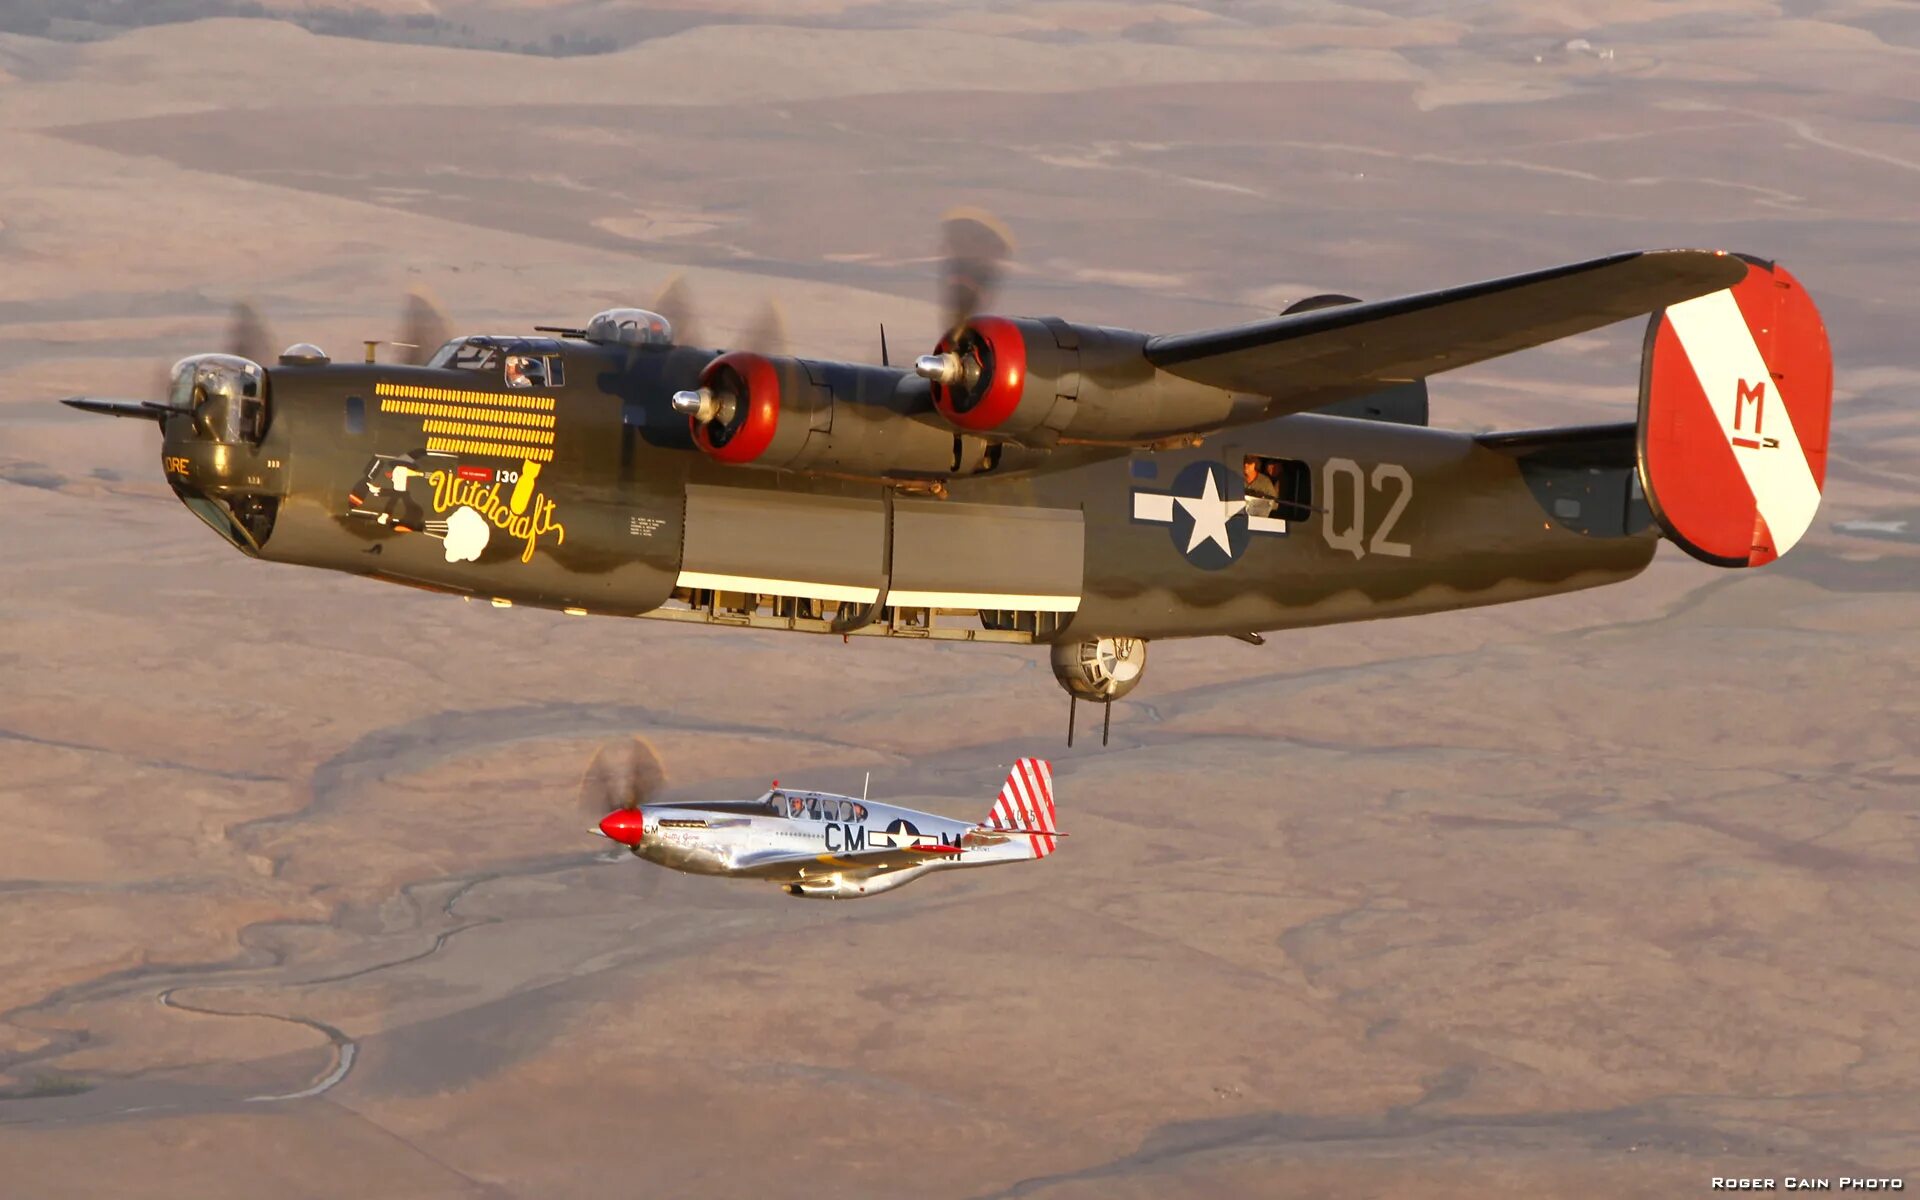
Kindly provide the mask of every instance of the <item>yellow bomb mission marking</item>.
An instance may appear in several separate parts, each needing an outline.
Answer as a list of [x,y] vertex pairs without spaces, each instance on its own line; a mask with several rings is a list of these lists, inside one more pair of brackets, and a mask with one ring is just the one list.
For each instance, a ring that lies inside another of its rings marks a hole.
[[459,479],[452,471],[436,470],[427,475],[433,491],[433,505],[436,512],[443,515],[462,507],[471,507],[493,526],[525,543],[521,561],[530,563],[540,537],[550,533],[554,535],[556,544],[564,544],[566,527],[554,518],[556,504],[541,493],[517,487],[511,502],[501,497],[501,484]]
[[380,383],[374,388],[382,412],[419,417],[429,451],[474,456],[543,462],[552,462],[557,420],[553,395],[503,393]]

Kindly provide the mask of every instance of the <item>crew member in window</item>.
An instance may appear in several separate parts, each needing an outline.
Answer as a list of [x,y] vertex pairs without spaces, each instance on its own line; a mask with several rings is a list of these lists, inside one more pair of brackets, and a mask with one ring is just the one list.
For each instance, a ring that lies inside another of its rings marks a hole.
[[1273,481],[1280,499],[1276,506],[1276,514],[1288,520],[1304,521],[1311,515],[1311,508],[1305,464],[1295,461],[1269,460],[1267,470]]
[[528,388],[533,386],[533,360],[523,356],[508,356],[505,363],[505,379],[508,386],[516,388]]
[[1279,493],[1275,480],[1265,472],[1259,459],[1254,456],[1246,456],[1243,467],[1245,488],[1245,512],[1250,517],[1266,518],[1272,516],[1277,506]]

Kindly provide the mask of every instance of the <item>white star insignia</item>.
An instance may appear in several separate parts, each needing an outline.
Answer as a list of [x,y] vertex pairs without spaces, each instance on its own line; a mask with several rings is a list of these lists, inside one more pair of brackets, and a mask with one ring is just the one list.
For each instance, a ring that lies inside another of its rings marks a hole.
[[1214,542],[1231,557],[1232,551],[1227,526],[1228,519],[1244,510],[1244,500],[1222,500],[1218,490],[1216,472],[1208,470],[1202,492],[1198,497],[1174,496],[1173,501],[1193,518],[1194,525],[1186,550],[1189,555],[1206,541]]

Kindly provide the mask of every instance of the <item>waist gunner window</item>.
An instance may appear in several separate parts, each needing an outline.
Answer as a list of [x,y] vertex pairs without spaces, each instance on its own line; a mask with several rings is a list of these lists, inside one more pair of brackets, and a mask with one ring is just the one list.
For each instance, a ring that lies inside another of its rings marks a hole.
[[1246,515],[1256,518],[1272,518],[1288,521],[1304,521],[1312,512],[1312,471],[1304,461],[1248,454],[1243,463]]

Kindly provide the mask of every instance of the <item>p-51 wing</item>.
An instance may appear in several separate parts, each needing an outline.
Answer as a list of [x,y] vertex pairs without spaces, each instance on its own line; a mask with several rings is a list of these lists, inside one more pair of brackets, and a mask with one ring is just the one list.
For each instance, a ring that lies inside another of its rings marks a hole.
[[1149,338],[1144,349],[1148,361],[1171,374],[1217,387],[1274,398],[1264,417],[1299,412],[1581,333],[1735,285],[1747,275],[1747,262],[1729,253],[1695,250],[1625,252],[1600,259],[1426,293],[1302,312],[1234,327]]
[[849,852],[801,853],[778,850],[764,851],[742,857],[735,865],[739,873],[750,875],[785,875],[792,867],[817,866],[848,871],[879,873],[920,866],[930,861],[960,855],[965,851],[961,847],[930,842],[922,845],[881,846]]

